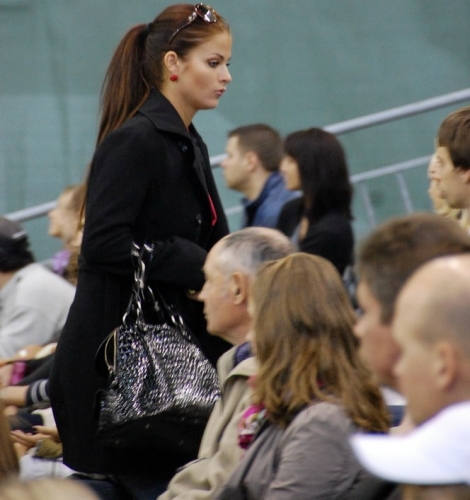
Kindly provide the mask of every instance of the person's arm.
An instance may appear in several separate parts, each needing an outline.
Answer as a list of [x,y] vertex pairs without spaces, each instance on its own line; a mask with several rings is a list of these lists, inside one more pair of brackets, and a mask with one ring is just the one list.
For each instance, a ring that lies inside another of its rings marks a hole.
[[[85,225],[81,252],[86,263],[109,273],[131,276],[132,268],[130,253],[133,240],[139,227],[142,227],[142,218],[150,216],[144,212],[148,202],[149,186],[154,180],[152,173],[158,166],[159,158],[153,157],[155,147],[151,148],[148,142],[157,140],[155,135],[147,137],[143,131],[120,130],[110,135],[97,150],[90,175],[88,187]],[[149,270],[149,278],[190,289],[199,289],[203,283],[202,267],[206,256],[206,251],[195,243],[183,237],[174,236],[154,241],[155,247],[154,258]],[[161,216],[171,217],[172,213]]]
[[52,369],[54,357],[54,353],[53,353],[42,358],[27,361],[27,370],[28,374],[19,381],[16,385],[31,385],[35,382],[50,378],[49,377]]
[[29,385],[17,386],[8,386],[0,389],[0,398],[6,406],[11,405],[20,407],[27,406],[41,402],[49,402],[48,378],[43,380],[39,380]]
[[26,405],[26,397],[28,390],[28,386],[8,386],[0,389],[0,398],[5,406],[13,405],[15,406],[22,407]]
[[280,454],[278,467],[274,478],[264,498],[268,500],[303,500],[307,498],[314,500],[322,500],[326,498],[343,498],[356,479],[360,468],[350,448],[348,438],[349,434],[353,429],[350,420],[334,405],[319,404],[309,408],[292,423],[292,428],[288,428],[283,439],[284,445]]
[[48,318],[40,311],[36,309],[28,302],[23,304],[15,304],[13,310],[4,310],[3,314],[8,317],[4,321],[3,325],[0,329],[0,358],[14,358],[17,352],[21,350],[25,346],[30,344],[33,338],[39,342],[49,340],[43,333],[52,331],[53,326]]

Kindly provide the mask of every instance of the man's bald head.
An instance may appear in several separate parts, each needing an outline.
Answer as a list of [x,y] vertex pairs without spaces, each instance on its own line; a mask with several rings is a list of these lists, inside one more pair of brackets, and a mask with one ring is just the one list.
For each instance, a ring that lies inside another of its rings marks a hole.
[[470,400],[470,255],[459,255],[436,259],[419,268],[406,283],[398,297],[393,324],[393,335],[401,350],[399,358],[394,370],[401,391],[407,399],[409,412],[415,423],[420,424],[447,406],[458,402]]
[[439,258],[424,265],[413,274],[400,293],[397,305],[397,315],[406,308],[411,310],[416,318],[418,333],[423,341],[435,342],[445,337],[448,338],[452,337],[466,353],[470,361],[470,255],[466,254]]

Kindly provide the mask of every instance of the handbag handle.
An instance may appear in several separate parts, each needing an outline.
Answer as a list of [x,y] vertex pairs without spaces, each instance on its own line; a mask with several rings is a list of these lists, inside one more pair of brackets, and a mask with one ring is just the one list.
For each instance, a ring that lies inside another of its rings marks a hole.
[[[131,256],[134,269],[134,281],[130,298],[125,312],[122,318],[122,326],[128,329],[136,332],[140,331],[146,331],[149,325],[145,322],[143,309],[143,305],[148,301],[159,315],[165,315],[187,338],[189,335],[196,344],[197,341],[189,329],[185,328],[183,320],[181,316],[173,305],[169,305],[158,290],[156,297],[153,290],[146,283],[146,269],[153,257],[154,245],[150,243],[146,243],[141,247],[133,241],[131,251]],[[116,373],[117,333],[120,327],[118,327],[111,332],[101,344],[95,357],[95,365],[98,372],[104,376],[108,376]],[[165,318],[161,318],[163,323]]]
[[146,325],[143,312],[143,304],[149,302],[157,313],[166,315],[171,322],[177,327],[183,327],[184,323],[181,316],[173,305],[169,305],[164,299],[160,291],[154,291],[146,282],[146,271],[147,267],[152,261],[154,254],[154,244],[146,242],[140,247],[136,242],[132,242],[131,254],[134,270],[134,280],[133,289],[129,303],[123,318],[123,324],[127,325],[126,319],[132,314],[136,319],[136,323],[144,329]]

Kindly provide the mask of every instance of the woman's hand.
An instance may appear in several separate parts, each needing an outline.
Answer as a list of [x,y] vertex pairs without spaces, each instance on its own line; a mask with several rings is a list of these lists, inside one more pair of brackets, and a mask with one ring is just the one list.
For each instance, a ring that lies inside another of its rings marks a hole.
[[57,428],[58,427],[47,427],[38,425],[33,427],[38,434],[41,434],[52,439],[56,442],[59,443],[61,442]]
[[18,444],[28,449],[36,446],[39,441],[46,439],[51,439],[57,443],[61,443],[60,438],[56,427],[46,427],[37,425],[39,426],[34,426],[36,433],[26,433],[20,430],[11,431],[10,435],[13,442]]
[[43,434],[39,434],[26,433],[20,430],[13,430],[10,434],[12,441],[19,444],[24,447],[28,449],[36,446],[37,442],[50,436]]

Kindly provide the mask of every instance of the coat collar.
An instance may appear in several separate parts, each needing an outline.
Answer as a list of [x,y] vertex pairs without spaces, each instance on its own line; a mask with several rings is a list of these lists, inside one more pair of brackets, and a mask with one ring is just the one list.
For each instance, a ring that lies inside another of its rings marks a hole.
[[176,134],[185,137],[191,152],[191,162],[204,192],[208,194],[208,190],[202,164],[198,164],[196,151],[193,140],[196,141],[198,148],[202,155],[201,162],[209,164],[210,160],[203,141],[192,123],[187,128],[176,110],[167,98],[158,90],[153,87],[147,100],[143,103],[138,112],[148,118],[154,125],[159,130]]
[[200,139],[200,137],[192,123],[190,124],[189,129],[185,126],[180,116],[168,99],[158,90],[153,87],[147,100],[143,103],[138,112],[150,119],[157,129],[181,135],[190,139],[190,134]]

